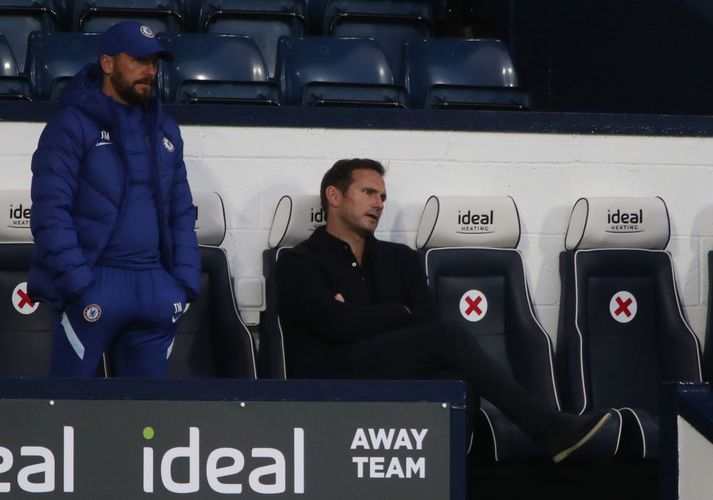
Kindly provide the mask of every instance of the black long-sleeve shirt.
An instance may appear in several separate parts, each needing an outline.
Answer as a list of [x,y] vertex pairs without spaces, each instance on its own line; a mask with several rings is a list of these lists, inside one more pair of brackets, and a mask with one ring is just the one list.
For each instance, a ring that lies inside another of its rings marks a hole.
[[[288,369],[291,376],[311,376],[338,377],[343,375],[344,356],[348,356],[349,345],[364,339],[436,319],[437,313],[418,254],[407,246],[378,240],[372,236],[367,239],[361,265],[360,266],[347,243],[331,235],[323,227],[317,229],[310,238],[280,256],[277,266],[278,309],[284,336]],[[339,293],[344,299],[343,303],[334,298]]]

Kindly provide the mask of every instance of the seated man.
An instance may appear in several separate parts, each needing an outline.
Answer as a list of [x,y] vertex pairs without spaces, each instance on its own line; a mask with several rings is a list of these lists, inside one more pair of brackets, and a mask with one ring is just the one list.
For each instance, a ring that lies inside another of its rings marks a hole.
[[326,226],[316,229],[311,237],[282,255],[277,266],[278,308],[283,328],[291,377],[303,378],[431,378],[445,372],[454,372],[464,379],[472,392],[489,400],[530,436],[546,446],[555,462],[559,462],[588,441],[612,415],[607,411],[589,416],[578,416],[554,412],[541,405],[538,399],[523,389],[483,351],[474,337],[466,334],[456,322],[438,321],[436,308],[417,253],[404,245],[376,240],[374,233],[383,211],[386,194],[383,165],[375,161],[366,159],[339,160],[323,177],[320,191],[321,203],[327,217]]

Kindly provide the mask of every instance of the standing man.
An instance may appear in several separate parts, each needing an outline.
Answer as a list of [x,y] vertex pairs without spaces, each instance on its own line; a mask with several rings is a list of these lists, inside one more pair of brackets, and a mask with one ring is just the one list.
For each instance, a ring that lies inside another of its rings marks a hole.
[[29,293],[33,299],[50,304],[58,313],[54,331],[51,374],[57,376],[93,377],[104,352],[111,347],[114,354],[115,376],[164,377],[178,319],[200,288],[200,256],[194,229],[195,212],[183,160],[183,144],[176,121],[165,115],[153,91],[159,58],[171,58],[148,27],[135,22],[121,22],[109,28],[101,38],[97,63],[86,65],[69,83],[62,96],[62,107],[44,129],[32,161],[32,206],[31,225],[35,248],[28,280]]
[[277,266],[278,308],[283,329],[290,376],[302,378],[431,378],[445,372],[455,373],[466,381],[472,392],[492,402],[527,434],[547,447],[556,463],[586,443],[612,415],[607,411],[588,416],[575,416],[552,411],[542,405],[535,396],[525,391],[483,351],[474,337],[466,334],[456,322],[438,320],[436,308],[416,252],[404,245],[376,240],[374,233],[383,211],[386,194],[383,165],[371,159],[339,160],[323,177],[320,192],[322,206],[327,217],[326,226],[319,228],[306,240],[281,256]]

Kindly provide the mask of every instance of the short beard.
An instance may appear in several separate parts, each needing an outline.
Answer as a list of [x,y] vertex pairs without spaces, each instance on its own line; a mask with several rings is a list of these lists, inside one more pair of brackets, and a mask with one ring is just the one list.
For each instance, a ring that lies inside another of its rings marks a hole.
[[148,103],[153,96],[153,91],[152,91],[145,95],[137,93],[134,89],[134,85],[138,83],[153,83],[147,80],[139,80],[129,84],[121,80],[118,74],[113,74],[111,77],[111,81],[115,91],[123,100],[132,105],[142,105]]

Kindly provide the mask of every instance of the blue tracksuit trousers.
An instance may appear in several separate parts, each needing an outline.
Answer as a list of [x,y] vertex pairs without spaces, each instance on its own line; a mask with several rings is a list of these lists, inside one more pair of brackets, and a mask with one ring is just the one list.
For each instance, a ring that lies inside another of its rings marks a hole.
[[70,302],[60,314],[54,329],[51,375],[67,377],[90,377],[95,374],[103,353],[107,351],[112,352],[112,376],[131,377],[165,377],[178,320],[187,307],[185,292],[163,268],[135,269],[100,266],[96,268],[95,282],[80,298]]

